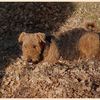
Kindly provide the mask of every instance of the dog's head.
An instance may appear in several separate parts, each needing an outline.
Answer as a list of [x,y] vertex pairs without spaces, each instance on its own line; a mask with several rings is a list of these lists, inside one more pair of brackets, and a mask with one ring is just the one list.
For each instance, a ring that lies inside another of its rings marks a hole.
[[45,46],[46,40],[45,42],[46,37],[44,33],[40,33],[40,32],[32,34],[33,33],[28,33],[30,34],[23,32],[22,32],[19,37],[18,40],[21,44],[22,42],[22,48],[23,56],[24,60],[29,61],[33,61],[34,63],[39,61],[41,58],[40,57],[41,53]]

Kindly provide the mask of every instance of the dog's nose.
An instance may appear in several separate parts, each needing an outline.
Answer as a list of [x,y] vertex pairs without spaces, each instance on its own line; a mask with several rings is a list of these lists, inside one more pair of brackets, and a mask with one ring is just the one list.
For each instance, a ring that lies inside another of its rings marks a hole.
[[32,62],[32,59],[28,59],[27,62]]

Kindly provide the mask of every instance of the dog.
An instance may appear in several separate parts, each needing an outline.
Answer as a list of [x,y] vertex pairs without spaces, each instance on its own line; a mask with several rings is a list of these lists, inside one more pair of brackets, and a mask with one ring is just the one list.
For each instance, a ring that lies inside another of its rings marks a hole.
[[99,38],[99,34],[98,36],[97,32],[98,34],[96,24],[93,22],[87,22],[85,26],[87,31],[86,30],[85,34],[80,37],[78,44],[78,48],[80,55],[80,57],[90,59],[88,58],[93,58],[97,56],[98,53],[100,48],[99,47],[100,43]]
[[31,62],[31,61],[36,64],[40,62],[46,62],[54,64],[57,63],[58,60],[60,55],[59,56],[59,51],[57,45],[56,38],[52,35],[47,35],[43,33],[40,32],[36,33],[32,34],[34,33],[30,33],[22,32],[19,37],[18,39],[19,43],[22,43],[22,51],[23,59],[27,62]]
[[[23,58],[26,62],[30,62],[31,61],[36,64],[37,63],[42,62],[46,62],[54,64],[57,63],[60,57],[60,56],[65,59],[68,59],[68,56],[70,60],[75,58],[75,54],[77,56],[79,55],[80,58],[91,58],[95,57],[98,53],[100,48],[99,47],[100,43],[99,39],[99,35],[97,33],[97,28],[94,22],[89,22],[85,24],[86,29],[78,29],[76,28],[71,31],[70,30],[63,35],[57,36],[57,34],[55,35],[48,35],[44,33],[40,32],[36,33],[30,33],[22,32],[19,37],[18,40],[21,44],[22,42],[22,52]],[[79,34],[77,33],[78,31],[79,33]],[[70,34],[67,34],[68,33]]]

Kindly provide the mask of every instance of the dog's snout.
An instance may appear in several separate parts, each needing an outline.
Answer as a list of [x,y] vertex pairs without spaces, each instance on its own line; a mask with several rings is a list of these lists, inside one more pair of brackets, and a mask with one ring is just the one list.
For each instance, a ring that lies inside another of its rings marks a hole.
[[32,62],[32,59],[28,59],[27,62]]

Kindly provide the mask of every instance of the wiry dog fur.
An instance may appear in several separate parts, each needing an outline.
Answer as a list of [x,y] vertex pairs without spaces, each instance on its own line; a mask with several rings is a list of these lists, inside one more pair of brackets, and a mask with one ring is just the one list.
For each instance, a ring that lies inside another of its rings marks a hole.
[[81,58],[82,57],[83,59],[83,57],[88,58],[92,58],[96,56],[98,54],[99,50],[99,35],[97,33],[96,27],[95,23],[91,22],[87,22],[89,23],[86,23],[86,27],[87,31],[79,40],[78,46]]
[[32,34],[34,33],[28,33],[22,32],[19,37],[18,41],[21,43],[22,43],[22,47],[23,59],[26,61],[32,61],[33,63],[37,63],[42,61],[51,63],[56,63],[59,58],[59,54],[58,49],[56,42],[56,39],[52,36],[47,36],[43,33],[40,32],[36,33]]
[[[71,61],[71,59],[75,59],[75,56],[79,56],[83,58],[83,57],[87,58],[91,58],[95,57],[98,53],[100,48],[99,47],[100,42],[99,39],[99,35],[97,33],[96,27],[95,23],[88,22],[90,23],[86,23],[86,29],[80,28],[78,29],[76,28],[70,31],[70,29],[66,34],[65,32],[63,36],[62,34],[57,37],[57,35],[53,36],[54,35],[47,35],[43,33],[40,32],[36,33],[28,33],[22,32],[19,37],[18,41],[22,43],[22,47],[23,59],[26,61],[31,61],[35,63],[41,62],[45,62],[52,63],[52,64],[57,62],[60,56],[62,56],[62,58],[67,59],[69,58]],[[67,34],[68,33],[70,34]]]

